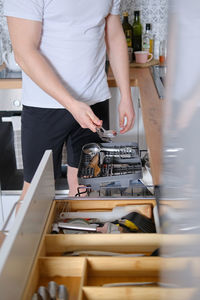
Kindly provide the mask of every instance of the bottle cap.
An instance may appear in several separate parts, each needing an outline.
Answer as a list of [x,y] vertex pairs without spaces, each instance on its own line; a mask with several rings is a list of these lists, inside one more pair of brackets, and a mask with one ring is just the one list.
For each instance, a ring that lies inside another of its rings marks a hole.
[[125,11],[124,13],[123,11],[123,16],[125,17],[129,17],[127,16],[129,15],[127,11]]
[[146,25],[146,30],[151,30],[151,25],[152,24],[148,23]]
[[137,16],[139,16],[140,15],[140,11],[134,11],[134,15]]

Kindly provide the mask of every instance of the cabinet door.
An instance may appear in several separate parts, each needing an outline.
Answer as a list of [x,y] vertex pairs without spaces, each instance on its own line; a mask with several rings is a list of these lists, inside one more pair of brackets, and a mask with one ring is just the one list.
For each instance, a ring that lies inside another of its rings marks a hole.
[[[137,142],[140,150],[146,149],[146,145],[142,115],[140,105],[140,97],[139,88],[137,87],[131,87],[131,90],[133,102],[135,110],[135,114],[136,114],[134,127],[128,132],[122,135],[117,136],[114,141],[119,142]],[[110,129],[114,129],[119,130],[119,120],[118,107],[120,100],[120,95],[119,88],[115,87],[111,87],[113,88],[110,88],[111,96],[109,107],[110,125]]]

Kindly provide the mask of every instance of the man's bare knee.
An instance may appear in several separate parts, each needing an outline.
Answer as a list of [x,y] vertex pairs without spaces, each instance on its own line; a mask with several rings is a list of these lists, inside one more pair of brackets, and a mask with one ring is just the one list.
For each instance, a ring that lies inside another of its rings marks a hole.
[[26,182],[24,182],[24,183],[21,195],[16,206],[16,210],[15,214],[17,214],[21,206],[21,204],[27,192],[30,185],[30,183]]

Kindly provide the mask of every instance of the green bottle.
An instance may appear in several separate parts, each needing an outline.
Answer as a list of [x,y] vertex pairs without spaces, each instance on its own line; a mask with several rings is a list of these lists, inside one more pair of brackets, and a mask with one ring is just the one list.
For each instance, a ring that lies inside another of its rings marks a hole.
[[137,51],[141,51],[142,49],[142,24],[140,22],[140,11],[134,11],[134,15],[133,30],[133,52]]
[[123,20],[122,25],[126,39],[127,43],[127,46],[130,48],[132,48],[133,31],[133,29],[131,25],[128,20],[128,12],[123,12]]

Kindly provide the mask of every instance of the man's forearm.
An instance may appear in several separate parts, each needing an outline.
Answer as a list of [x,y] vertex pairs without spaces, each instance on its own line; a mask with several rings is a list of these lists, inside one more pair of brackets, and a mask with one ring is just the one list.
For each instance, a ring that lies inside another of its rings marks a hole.
[[20,55],[16,54],[16,61],[27,75],[41,88],[51,96],[55,99],[67,109],[69,109],[75,99],[71,96],[63,85],[61,81],[54,71],[53,69],[43,55],[36,49],[32,49],[27,52],[23,54],[23,51]]
[[87,104],[72,97],[63,84],[61,80],[49,62],[40,52],[40,45],[42,33],[42,22],[12,17],[7,17],[9,31],[15,55],[16,61],[27,75],[43,90],[66,108],[73,116],[75,120],[79,123],[82,128],[88,128],[94,132],[96,132],[96,127],[101,125],[102,122],[96,116]]
[[129,68],[128,51],[126,42],[119,16],[113,15],[109,15],[106,21],[106,40],[107,52],[110,62],[112,70],[121,94],[121,100],[118,107],[119,115],[119,124],[121,129],[120,132],[125,133],[133,127],[135,116],[131,93],[129,72]]
[[131,93],[130,88],[129,64],[128,53],[126,41],[123,33],[124,32],[120,33],[114,37],[111,41],[107,41],[107,52],[112,70],[116,81],[121,93],[122,98],[130,98]]

